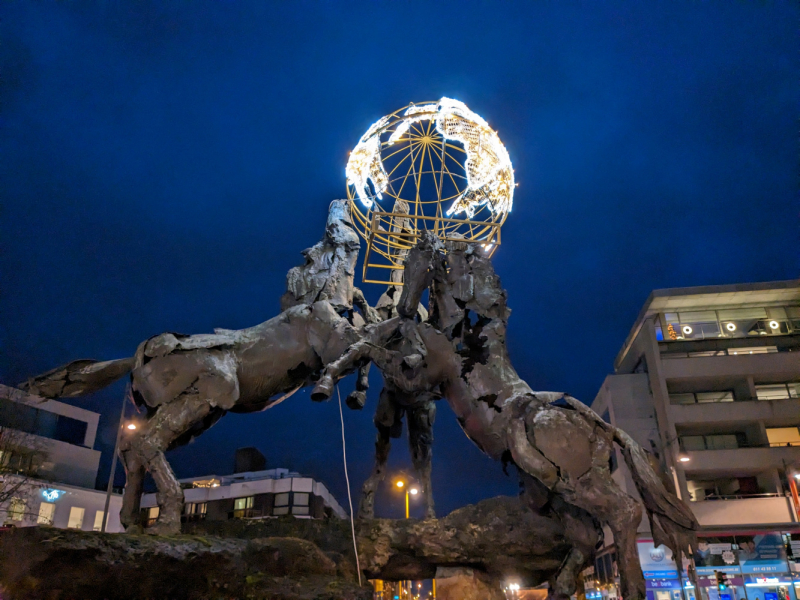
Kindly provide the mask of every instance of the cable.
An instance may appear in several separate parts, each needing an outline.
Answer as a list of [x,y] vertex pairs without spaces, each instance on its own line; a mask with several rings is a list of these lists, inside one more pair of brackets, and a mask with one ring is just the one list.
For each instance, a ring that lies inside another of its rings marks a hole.
[[361,573],[356,538],[354,523],[353,508],[347,466],[346,453],[345,432],[342,407],[341,394],[337,385],[337,391],[340,417],[342,432],[343,457],[345,474],[350,512],[351,527],[353,542],[355,557],[356,561],[359,586],[362,586]]

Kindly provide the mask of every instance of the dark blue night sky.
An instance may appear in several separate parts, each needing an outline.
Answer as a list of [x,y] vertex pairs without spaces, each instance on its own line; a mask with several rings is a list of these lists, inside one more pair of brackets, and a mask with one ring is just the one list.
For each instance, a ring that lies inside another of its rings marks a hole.
[[[164,2],[106,3],[4,2],[0,8],[0,190],[2,232],[0,320],[0,382],[11,384],[75,358],[109,359],[132,355],[140,341],[163,330],[193,333],[255,325],[277,314],[286,272],[322,234],[328,202],[345,194],[344,167],[348,152],[373,120],[409,102],[449,96],[464,101],[497,129],[513,160],[520,184],[495,262],[513,307],[509,344],[516,367],[535,389],[565,390],[591,403],[646,296],[655,288],[787,279],[798,276],[798,4],[787,2],[461,2]],[[266,454],[269,465],[289,467],[318,476],[345,502],[338,410],[335,403],[311,404],[307,391],[262,414],[229,415],[196,442],[168,455],[179,477],[231,471],[233,449],[254,444]],[[434,453],[434,484],[440,512],[492,495],[515,492],[517,482],[468,443],[446,405],[440,404]],[[345,413],[351,479],[355,491],[371,469],[376,380],[367,410]],[[100,444],[105,451],[98,483],[106,482],[123,382],[72,404],[102,412]],[[404,439],[395,443],[394,470],[411,466]],[[386,497],[378,513],[400,516],[400,500]],[[376,285],[363,286],[373,301],[381,293]]]

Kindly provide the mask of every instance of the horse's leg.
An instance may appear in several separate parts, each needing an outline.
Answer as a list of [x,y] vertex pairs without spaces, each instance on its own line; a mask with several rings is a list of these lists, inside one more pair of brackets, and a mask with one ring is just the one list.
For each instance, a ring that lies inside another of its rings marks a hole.
[[338,380],[364,360],[371,359],[376,350],[380,350],[396,332],[402,322],[398,317],[368,327],[364,339],[352,344],[342,356],[327,365],[321,377],[311,393],[311,399],[315,401],[323,401],[329,399]]
[[391,435],[396,419],[400,418],[396,405],[393,401],[391,392],[384,388],[381,392],[374,419],[374,423],[377,429],[377,434],[375,448],[375,463],[372,473],[362,486],[362,492],[359,509],[359,518],[368,519],[374,518],[374,497],[380,483],[384,480],[386,472],[386,466],[391,446]]
[[609,469],[595,466],[587,473],[578,479],[577,485],[565,495],[565,499],[572,504],[586,510],[603,522],[607,523],[612,532],[617,550],[617,562],[620,574],[622,598],[636,600],[645,598],[645,581],[639,562],[636,535],[642,516],[642,508],[639,503],[620,489],[611,477]]
[[183,492],[164,454],[173,442],[210,414],[212,410],[228,410],[234,406],[239,396],[239,391],[234,359],[232,355],[224,353],[201,352],[196,355],[197,374],[193,382],[174,399],[159,406],[155,413],[141,429],[141,455],[158,488],[157,499],[160,510],[156,524],[147,531],[159,534],[180,534],[180,520],[183,507]]
[[578,575],[594,557],[597,547],[603,538],[603,532],[599,522],[585,511],[575,506],[565,503],[562,498],[554,494],[538,480],[519,469],[520,480],[522,489],[522,500],[536,513],[559,522],[563,529],[564,538],[570,543],[571,547],[556,573],[549,580],[549,598],[563,600],[572,596],[576,592]]
[[368,362],[360,366],[358,370],[358,376],[356,382],[356,389],[347,396],[346,403],[349,408],[356,410],[362,409],[366,403],[366,392],[369,388],[369,372],[371,364],[372,363]]
[[[514,462],[527,473],[538,480],[567,503],[584,510],[602,522],[607,523],[613,534],[618,553],[618,560],[623,598],[627,600],[642,600],[645,596],[645,586],[644,577],[639,563],[636,542],[636,533],[642,517],[642,509],[639,503],[620,489],[611,477],[608,461],[612,441],[594,428],[594,440],[586,445],[575,443],[565,448],[548,444],[539,439],[539,431],[546,431],[536,423],[536,415],[543,411],[528,412],[525,417],[512,419],[509,426],[507,440]],[[558,422],[564,428],[559,433],[559,439],[576,440],[583,439],[587,432],[582,421],[572,421],[568,418]],[[527,435],[530,430],[538,443],[545,443],[543,450],[533,446]],[[577,465],[586,465],[586,473],[570,472]],[[555,424],[553,418],[541,424]]]
[[410,451],[413,464],[422,487],[422,491],[425,503],[425,519],[436,519],[434,500],[432,491],[431,472],[433,433],[433,425],[435,420],[436,410],[435,401],[429,399],[420,402],[406,409],[407,414],[408,436]]

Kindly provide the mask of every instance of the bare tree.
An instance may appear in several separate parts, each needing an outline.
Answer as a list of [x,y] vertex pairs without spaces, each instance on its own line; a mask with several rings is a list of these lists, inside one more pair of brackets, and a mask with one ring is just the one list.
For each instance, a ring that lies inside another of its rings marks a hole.
[[46,482],[36,479],[47,457],[47,453],[41,439],[29,432],[32,428],[32,417],[37,409],[13,396],[26,394],[0,385],[0,433],[0,523],[10,524],[14,525],[33,515],[31,511],[33,496]]

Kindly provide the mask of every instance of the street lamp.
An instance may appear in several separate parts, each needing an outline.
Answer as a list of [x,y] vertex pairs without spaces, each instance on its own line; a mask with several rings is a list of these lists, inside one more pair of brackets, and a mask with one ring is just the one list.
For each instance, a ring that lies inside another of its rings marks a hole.
[[124,429],[130,432],[136,431],[137,427],[136,422],[131,422],[124,424],[126,406],[130,392],[129,388],[123,396],[123,401],[118,428],[112,462],[106,494],[103,517],[101,527],[101,532],[104,533],[107,527],[111,494],[113,489],[114,478],[117,464],[120,441]]
[[[409,504],[409,495],[417,495],[419,491],[418,487],[414,484],[407,484],[406,480],[402,478],[398,478],[395,482],[395,486],[399,489],[405,491],[405,518],[410,519]],[[411,594],[411,583],[409,580],[406,584],[406,588],[405,592],[409,597]]]

